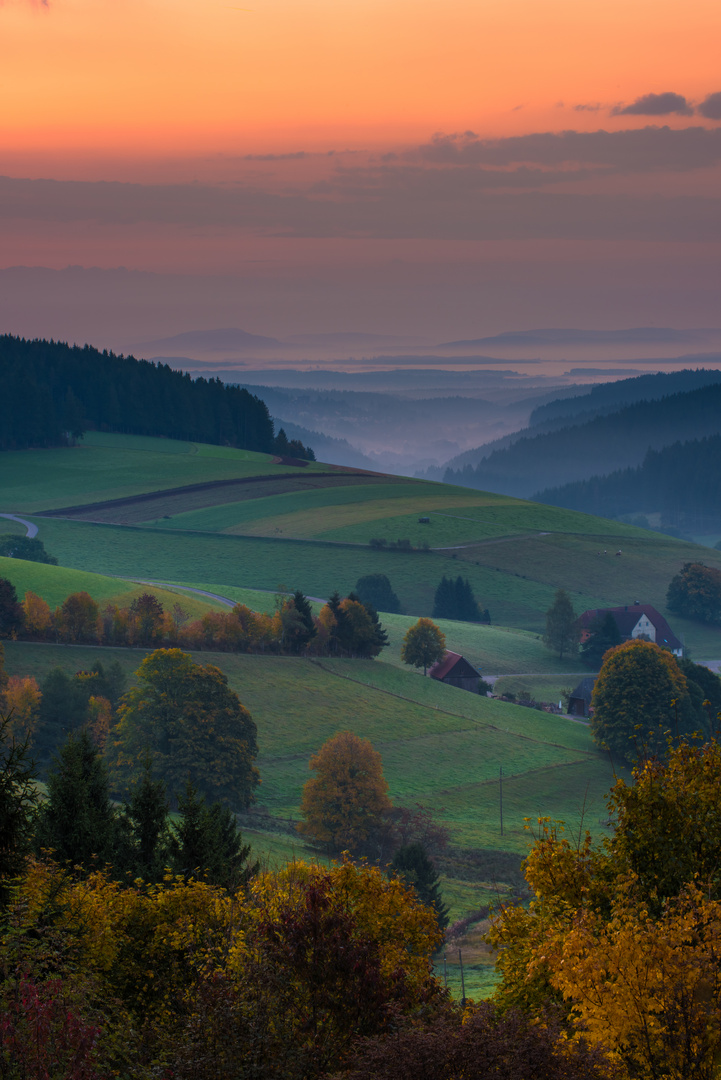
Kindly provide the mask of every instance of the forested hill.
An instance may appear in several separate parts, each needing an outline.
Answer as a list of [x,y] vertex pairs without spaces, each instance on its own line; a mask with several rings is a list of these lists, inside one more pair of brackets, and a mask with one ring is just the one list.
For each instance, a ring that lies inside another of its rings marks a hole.
[[701,368],[667,372],[658,372],[615,381],[594,386],[588,393],[554,400],[536,407],[529,416],[529,427],[552,421],[565,420],[569,422],[583,414],[588,414],[584,418],[616,410],[632,403],[644,400],[656,400],[675,394],[688,392],[710,384],[721,382],[721,371]]
[[445,482],[527,498],[537,491],[570,483],[640,464],[649,448],[658,449],[676,442],[715,435],[721,432],[721,382],[689,392],[671,395],[660,400],[639,402],[614,413],[533,437],[521,438],[508,448],[491,453],[475,468],[468,466],[461,470],[446,470]]
[[264,401],[242,389],[225,385],[220,379],[192,378],[165,365],[100,351],[87,345],[80,347],[52,341],[28,340],[3,334],[0,338],[0,449],[63,445],[89,428],[212,443],[270,453],[277,452],[296,457],[314,457],[300,442],[288,442],[282,432],[278,437]]
[[661,513],[662,524],[687,532],[713,532],[721,530],[721,434],[648,451],[642,465],[543,491],[533,497],[538,501],[606,517],[616,517],[627,514],[648,514]]
[[[548,399],[537,405],[530,414],[527,427],[490,441],[482,445],[462,452],[446,462],[446,469],[461,470],[468,465],[475,466],[496,451],[504,449],[524,438],[532,438],[539,434],[557,430],[573,424],[583,424],[598,416],[609,414],[636,402],[658,400],[671,395],[694,390],[713,383],[721,383],[721,370],[707,369],[688,369],[666,373],[659,372],[592,386],[577,387],[575,396]],[[431,478],[440,479],[443,473]]]

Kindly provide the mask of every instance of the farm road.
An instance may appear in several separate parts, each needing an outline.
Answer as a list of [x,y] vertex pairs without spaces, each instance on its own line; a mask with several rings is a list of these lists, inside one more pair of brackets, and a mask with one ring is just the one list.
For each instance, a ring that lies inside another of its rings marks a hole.
[[[231,608],[235,607],[238,602],[222,595],[193,587],[164,582],[128,578],[124,580],[130,580],[134,581],[138,584],[166,588],[173,590],[182,590],[213,599]],[[306,596],[308,600],[324,604],[326,599],[311,596]],[[260,589],[253,589],[252,591],[274,594],[276,590]]]
[[24,526],[27,531],[26,536],[31,539],[36,537],[38,532],[38,527],[33,523],[12,514],[4,513],[0,513],[0,518],[3,518],[14,521]]

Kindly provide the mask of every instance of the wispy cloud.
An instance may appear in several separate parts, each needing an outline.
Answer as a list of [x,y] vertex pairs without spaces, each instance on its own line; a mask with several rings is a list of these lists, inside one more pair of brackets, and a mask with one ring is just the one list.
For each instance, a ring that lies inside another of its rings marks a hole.
[[628,105],[619,105],[613,108],[612,115],[661,116],[674,114],[688,116],[692,115],[693,110],[683,95],[669,91],[661,93],[650,93],[640,96],[632,103]]

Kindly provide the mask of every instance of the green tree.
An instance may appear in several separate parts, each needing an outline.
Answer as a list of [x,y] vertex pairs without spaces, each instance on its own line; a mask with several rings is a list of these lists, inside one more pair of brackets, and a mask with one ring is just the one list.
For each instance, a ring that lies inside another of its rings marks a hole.
[[400,602],[386,575],[378,573],[361,576],[356,582],[355,591],[360,601],[366,608],[370,607],[377,611],[392,613],[400,612]]
[[617,646],[607,654],[594,687],[591,729],[594,740],[601,746],[605,746],[625,761],[632,761],[644,756],[665,753],[669,738],[677,739],[696,730],[699,725],[691,705],[686,680],[673,655],[650,641],[632,640]]
[[116,816],[110,801],[107,770],[90,738],[87,728],[75,733],[70,733],[52,766],[47,779],[48,798],[40,810],[35,835],[36,850],[52,849],[57,859],[90,870],[94,863],[113,862],[118,834]]
[[566,654],[576,652],[579,635],[579,631],[576,623],[577,617],[574,611],[570,597],[563,588],[556,591],[553,603],[546,613],[546,627],[543,639],[545,645],[558,653],[560,660]]
[[83,591],[69,595],[60,608],[59,628],[63,638],[73,643],[97,640],[98,607],[96,603],[88,593]]
[[70,732],[79,729],[87,720],[90,695],[108,696],[103,693],[104,686],[100,679],[68,676],[62,668],[56,667],[49,671],[42,683],[38,723],[33,744],[36,756],[43,772]]
[[581,647],[581,655],[585,663],[594,670],[599,668],[606,652],[621,643],[621,635],[616,621],[610,611],[592,622],[588,628],[590,636]]
[[305,649],[316,634],[316,630],[311,605],[307,598],[301,590],[296,590],[293,594],[281,607],[281,615],[283,630],[283,648],[296,654]]
[[669,610],[682,616],[713,625],[721,624],[721,570],[705,566],[702,562],[684,564],[682,569],[672,580],[667,591],[667,606]]
[[[10,733],[11,717],[0,714],[0,911],[7,903],[13,881],[21,872],[25,858],[31,848],[31,842],[38,799],[35,764],[30,757],[28,739],[17,741]],[[0,652],[0,677],[2,674],[2,656]]]
[[17,598],[17,594],[14,585],[8,579],[0,578],[0,638],[10,637],[22,629],[23,621],[23,612],[22,607]]
[[199,665],[179,649],[158,649],[147,656],[136,673],[137,685],[125,695],[119,711],[114,762],[114,777],[127,781],[136,775],[138,762],[149,753],[154,774],[165,780],[171,792],[180,788],[188,778],[212,801],[223,801],[232,806],[248,806],[260,778],[253,762],[257,754],[257,728],[250,714],[227,684],[227,677],[214,665]]
[[307,781],[303,789],[301,812],[304,820],[298,826],[299,831],[337,852],[347,849],[354,853],[369,852],[382,836],[387,826],[387,817],[392,808],[388,793],[388,786],[383,774],[381,757],[368,740],[364,740],[349,731],[343,731],[329,739],[310,760],[309,767],[316,775]]
[[217,803],[209,806],[189,780],[178,800],[179,818],[171,827],[170,852],[174,869],[187,877],[206,877],[211,884],[232,890],[243,887],[259,868],[259,863],[249,864],[251,847],[242,843],[242,836],[235,817],[228,808]]
[[422,903],[434,909],[440,929],[445,929],[448,924],[448,910],[442,899],[439,876],[423,845],[417,841],[399,848],[391,863],[391,870],[395,872],[414,888]]
[[428,667],[443,659],[446,649],[446,642],[444,634],[439,629],[430,619],[421,617],[406,633],[403,640],[401,652],[401,659],[405,663],[418,668],[422,667],[425,676]]
[[155,644],[162,638],[164,617],[163,605],[154,594],[145,592],[131,602],[129,609],[130,615],[134,621],[138,641],[143,644]]
[[57,565],[58,560],[47,553],[41,540],[37,536],[33,538],[11,534],[2,534],[0,538],[0,556],[21,559],[25,561],[31,561],[53,565]]
[[162,879],[165,868],[168,864],[170,835],[168,825],[169,804],[165,783],[161,780],[153,780],[150,761],[146,758],[141,776],[132,786],[129,797],[124,808],[124,821],[129,850],[125,854],[125,863],[135,876],[141,877],[147,881],[158,881]]

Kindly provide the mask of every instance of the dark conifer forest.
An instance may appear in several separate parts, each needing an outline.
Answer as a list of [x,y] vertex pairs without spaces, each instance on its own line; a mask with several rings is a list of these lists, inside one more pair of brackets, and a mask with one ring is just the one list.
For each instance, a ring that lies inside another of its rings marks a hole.
[[313,452],[296,440],[287,440],[282,432],[277,436],[267,407],[262,400],[243,389],[226,385],[219,379],[192,378],[165,365],[97,350],[93,347],[1,335],[0,340],[0,375],[3,383],[0,398],[0,449],[60,446],[80,437],[85,430],[92,429],[205,442],[259,451],[313,459]]
[[666,525],[692,532],[715,531],[721,527],[721,434],[707,438],[675,443],[658,450],[649,449],[641,465],[555,488],[545,489],[533,497],[539,501],[602,516],[613,517],[631,514],[660,513],[662,522]]

